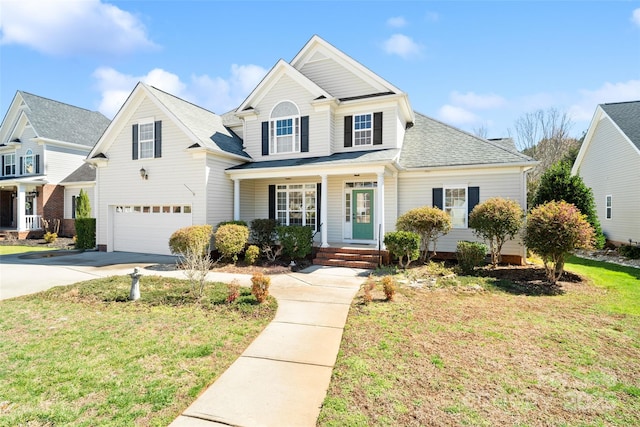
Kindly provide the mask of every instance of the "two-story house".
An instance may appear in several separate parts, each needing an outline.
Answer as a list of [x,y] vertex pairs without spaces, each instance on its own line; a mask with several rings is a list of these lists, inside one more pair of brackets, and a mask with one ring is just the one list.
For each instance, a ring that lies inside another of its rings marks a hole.
[[[220,117],[144,84],[139,84],[87,159],[98,166],[98,243],[103,250],[135,250],[168,253],[167,236],[181,224],[216,223],[232,219],[250,221],[257,218],[273,218],[282,224],[310,226],[316,233],[316,245],[326,248],[354,245],[377,248],[385,232],[394,230],[397,217],[411,208],[427,205],[438,206],[451,215],[454,229],[439,242],[439,252],[455,252],[457,241],[475,239],[468,225],[468,214],[478,202],[496,196],[514,199],[526,208],[526,172],[537,163],[501,142],[485,140],[413,111],[408,95],[322,39],[314,35],[290,63],[280,59],[238,108]],[[520,263],[526,254],[520,242],[511,242],[504,247],[505,259]],[[155,218],[173,218],[156,226]],[[176,210],[184,216],[180,222],[171,212]],[[150,244],[151,235],[163,237]],[[160,147],[161,155],[153,154]]]
[[[100,113],[83,109],[18,90],[0,126],[0,230],[20,238],[32,237],[43,234],[42,219],[61,221],[60,235],[73,235],[75,230],[73,224],[75,199],[82,188],[94,199],[95,173],[87,170],[84,160],[110,122],[107,118]],[[85,171],[83,181],[77,181],[78,169]]]

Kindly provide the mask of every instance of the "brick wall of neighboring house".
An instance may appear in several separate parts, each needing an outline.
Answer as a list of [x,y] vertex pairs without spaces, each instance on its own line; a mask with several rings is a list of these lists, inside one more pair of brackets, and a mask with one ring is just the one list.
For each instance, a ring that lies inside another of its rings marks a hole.
[[[49,221],[56,220],[56,219],[61,221],[60,228],[58,231],[62,236],[64,230],[62,228],[62,222],[64,215],[64,187],[52,184],[46,184],[38,187],[39,196],[37,199],[37,212],[44,219]],[[53,224],[52,222],[50,231],[53,232]]]

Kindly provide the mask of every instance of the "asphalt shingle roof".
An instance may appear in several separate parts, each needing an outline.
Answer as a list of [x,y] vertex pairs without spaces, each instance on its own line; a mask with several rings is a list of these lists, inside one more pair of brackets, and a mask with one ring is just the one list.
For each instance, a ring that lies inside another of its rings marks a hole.
[[88,110],[45,98],[22,91],[18,91],[27,106],[25,113],[36,133],[39,137],[93,147],[110,123],[110,120],[99,112]]
[[61,183],[87,182],[96,181],[96,170],[94,166],[85,163],[65,178],[63,179]]
[[609,103],[600,105],[601,107],[639,150],[640,148],[640,101],[633,101],[631,102]]
[[242,156],[249,159],[250,157],[243,149],[243,141],[232,131],[224,125],[222,117],[182,99],[174,96],[151,86],[146,86],[175,116],[184,125],[195,135],[204,147],[215,150],[220,150],[225,152]]
[[450,166],[465,166],[495,164],[536,162],[530,157],[522,154],[502,143],[487,140],[463,131],[416,112],[414,125],[406,131],[402,152],[398,163],[405,168],[416,168]]

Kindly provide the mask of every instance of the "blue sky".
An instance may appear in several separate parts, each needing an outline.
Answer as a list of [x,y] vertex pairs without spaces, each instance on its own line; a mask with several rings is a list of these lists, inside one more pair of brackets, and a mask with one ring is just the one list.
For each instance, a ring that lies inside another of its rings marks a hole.
[[101,112],[111,119],[138,81],[143,81],[220,114],[237,107],[278,59],[290,61],[315,33],[408,94],[414,110],[471,132],[485,127],[488,137],[515,136],[515,119],[538,109],[556,108],[571,115],[573,135],[580,136],[587,128],[598,103],[640,100],[640,1],[446,1],[259,1],[193,1],[151,0],[129,1],[86,0],[0,0],[0,114],[4,115],[17,89]]

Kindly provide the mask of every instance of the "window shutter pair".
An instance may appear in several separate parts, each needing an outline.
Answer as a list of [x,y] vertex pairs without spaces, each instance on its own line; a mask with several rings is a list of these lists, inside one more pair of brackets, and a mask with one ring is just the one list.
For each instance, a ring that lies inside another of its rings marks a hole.
[[[301,152],[309,152],[309,116],[302,116],[300,119],[300,142]],[[262,145],[262,156],[269,156],[269,121],[265,121],[261,123],[262,127],[261,135]]]
[[[162,121],[154,121],[154,158],[160,158],[162,153],[161,145],[162,143],[162,139],[161,135],[162,129]],[[132,160],[137,160],[139,157],[139,141],[138,124],[134,124],[132,127]]]
[[[382,145],[383,141],[382,137],[383,125],[383,112],[378,112],[373,114],[373,145]],[[353,116],[344,116],[344,148],[353,147]]]
[[[268,190],[268,219],[276,219],[276,185],[269,185]],[[321,226],[321,211],[322,191],[322,187],[321,183],[317,183],[316,204],[316,230],[319,231]]]
[[[467,193],[468,214],[470,214],[473,209],[479,202],[479,187],[468,187]],[[443,188],[432,188],[432,201],[433,207],[436,207],[444,211],[443,198]]]

